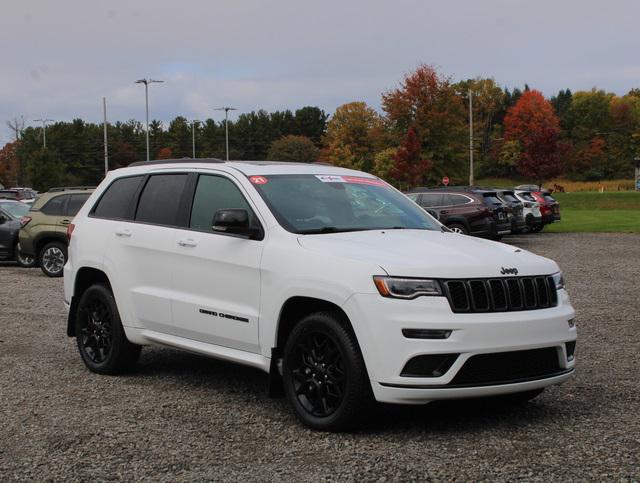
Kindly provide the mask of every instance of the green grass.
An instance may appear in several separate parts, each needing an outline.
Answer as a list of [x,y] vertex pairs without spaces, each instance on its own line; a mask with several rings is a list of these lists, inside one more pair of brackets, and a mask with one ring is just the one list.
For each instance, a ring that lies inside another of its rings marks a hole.
[[640,210],[596,210],[564,208],[561,207],[561,221],[549,225],[544,228],[545,232],[563,233],[574,232],[609,232],[632,233],[640,233]]

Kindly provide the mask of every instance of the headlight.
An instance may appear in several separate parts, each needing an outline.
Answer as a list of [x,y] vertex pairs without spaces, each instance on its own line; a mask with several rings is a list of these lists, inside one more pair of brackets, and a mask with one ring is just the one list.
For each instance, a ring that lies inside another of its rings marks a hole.
[[552,275],[557,290],[566,288],[565,287],[565,281],[564,277],[563,272],[558,272]]
[[380,294],[385,297],[408,299],[412,299],[421,296],[438,296],[443,295],[438,280],[428,279],[400,278],[393,277],[373,276],[374,282]]

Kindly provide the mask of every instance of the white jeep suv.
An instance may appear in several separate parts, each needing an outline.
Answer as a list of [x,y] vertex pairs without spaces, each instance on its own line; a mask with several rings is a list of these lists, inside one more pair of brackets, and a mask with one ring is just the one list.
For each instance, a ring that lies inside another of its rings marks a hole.
[[323,165],[250,161],[226,162],[211,159],[145,162],[110,172],[69,226],[69,258],[64,270],[65,303],[69,311],[68,336],[75,336],[81,357],[89,370],[107,375],[133,369],[142,345],[163,345],[252,366],[268,372],[272,394],[283,390],[296,415],[309,427],[340,431],[360,420],[370,402],[421,404],[440,399],[499,396],[528,401],[548,386],[566,381],[573,373],[576,332],[574,314],[557,263],[512,246],[452,233],[394,188],[378,178],[365,173]]

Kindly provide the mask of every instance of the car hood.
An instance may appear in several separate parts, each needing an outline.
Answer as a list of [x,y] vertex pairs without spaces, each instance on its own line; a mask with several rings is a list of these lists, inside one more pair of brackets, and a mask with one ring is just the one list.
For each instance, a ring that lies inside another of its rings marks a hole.
[[299,244],[305,249],[350,259],[375,263],[390,275],[397,276],[449,278],[499,277],[516,275],[513,271],[502,273],[504,269],[517,269],[517,275],[539,275],[550,274],[560,270],[555,262],[510,245],[453,233],[423,230],[375,230],[316,235],[298,236]]

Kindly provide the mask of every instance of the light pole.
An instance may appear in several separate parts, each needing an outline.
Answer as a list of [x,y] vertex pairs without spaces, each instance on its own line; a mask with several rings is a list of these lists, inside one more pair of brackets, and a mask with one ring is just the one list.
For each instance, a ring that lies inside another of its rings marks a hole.
[[233,110],[237,110],[236,108],[230,107],[219,107],[221,108],[216,108],[213,110],[224,110],[225,112],[225,123],[226,155],[226,160],[229,161],[229,146],[228,125],[228,111]]
[[195,159],[196,157],[195,137],[195,123],[199,123],[201,121],[197,120],[193,120],[191,121],[192,139],[192,159]]
[[470,162],[469,181],[469,185],[472,186],[474,185],[474,171],[473,148],[473,103],[472,99],[473,97],[473,93],[470,89],[468,92],[469,104],[469,158]]
[[159,80],[150,79],[143,78],[134,82],[137,84],[144,84],[145,86],[146,115],[146,157],[148,162],[150,160],[149,153],[149,111],[148,92],[148,88],[149,84],[154,83],[162,83],[165,81]]
[[55,121],[51,119],[41,118],[43,119],[37,119],[33,121],[36,122],[40,122],[42,123],[43,137],[43,149],[46,149],[46,123]]

